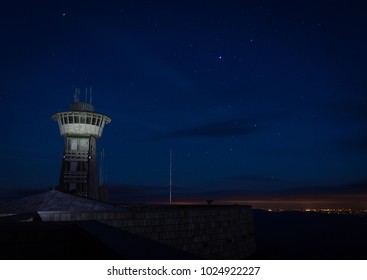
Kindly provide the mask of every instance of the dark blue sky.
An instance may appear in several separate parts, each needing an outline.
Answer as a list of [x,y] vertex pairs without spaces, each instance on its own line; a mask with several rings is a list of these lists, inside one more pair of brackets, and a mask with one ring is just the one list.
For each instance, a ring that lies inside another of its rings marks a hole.
[[210,198],[229,202],[298,201],[321,203],[328,201],[348,201],[345,205],[366,206],[367,187],[367,5],[362,1],[79,1],[16,1],[2,4],[0,11],[0,115],[2,122],[0,144],[0,178],[1,194],[22,193],[44,190],[57,184],[63,143],[56,124],[51,118],[52,113],[68,110],[76,88],[93,87],[93,100],[97,111],[113,118],[98,143],[99,149],[105,148],[106,183],[111,187],[111,198],[121,201],[165,201],[168,196],[169,146],[173,148],[174,201],[203,201]]

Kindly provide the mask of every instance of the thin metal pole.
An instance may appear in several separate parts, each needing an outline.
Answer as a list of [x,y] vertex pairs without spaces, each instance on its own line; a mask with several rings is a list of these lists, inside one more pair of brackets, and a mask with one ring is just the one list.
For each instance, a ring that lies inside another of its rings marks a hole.
[[172,150],[170,147],[170,187],[169,192],[170,190],[169,196],[169,201],[171,206],[172,202]]
[[102,186],[102,167],[103,163],[102,150],[100,152],[100,168],[99,181],[99,185]]
[[104,183],[104,156],[105,158],[104,147],[100,152],[100,175],[99,182],[100,180],[100,185],[101,187]]

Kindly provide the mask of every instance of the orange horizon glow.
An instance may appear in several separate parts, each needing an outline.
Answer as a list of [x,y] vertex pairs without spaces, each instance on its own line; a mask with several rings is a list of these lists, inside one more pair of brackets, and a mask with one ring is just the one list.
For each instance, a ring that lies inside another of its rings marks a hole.
[[[362,196],[363,197],[357,197],[360,199],[348,199],[342,200],[332,199],[326,200],[328,199],[303,199],[264,199],[260,200],[253,199],[249,200],[239,199],[234,199],[214,200],[211,205],[249,205],[253,207],[251,208],[257,209],[280,208],[292,210],[293,209],[302,209],[311,208],[315,209],[332,208],[336,208],[340,209],[344,208],[357,209],[367,209],[366,199]],[[181,200],[179,201],[173,201],[171,205],[209,205],[205,200]],[[169,205],[169,202],[163,201],[155,202],[151,204]]]

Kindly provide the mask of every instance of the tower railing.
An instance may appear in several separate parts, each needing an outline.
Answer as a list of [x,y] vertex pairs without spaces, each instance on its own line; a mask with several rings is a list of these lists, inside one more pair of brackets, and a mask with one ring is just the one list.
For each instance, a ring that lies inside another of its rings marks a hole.
[[78,183],[87,183],[88,172],[82,171],[71,172],[69,171],[65,171],[64,174],[64,182],[71,183],[69,182]]
[[88,157],[89,157],[88,151],[83,152],[81,151],[65,151],[64,156],[65,161],[88,161]]

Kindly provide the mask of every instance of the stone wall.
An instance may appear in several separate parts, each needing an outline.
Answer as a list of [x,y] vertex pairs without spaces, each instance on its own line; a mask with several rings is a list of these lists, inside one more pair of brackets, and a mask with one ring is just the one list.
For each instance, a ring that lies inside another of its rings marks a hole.
[[155,240],[188,252],[204,259],[243,259],[247,257],[255,251],[255,243],[254,224],[251,206],[206,206],[143,206],[127,207],[126,211],[112,212],[85,212],[81,213],[61,212],[39,212],[41,219],[45,221],[64,221],[97,220],[103,223],[116,227],[121,228],[129,232]]

